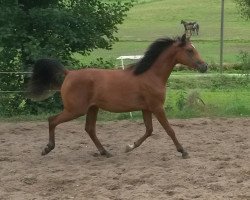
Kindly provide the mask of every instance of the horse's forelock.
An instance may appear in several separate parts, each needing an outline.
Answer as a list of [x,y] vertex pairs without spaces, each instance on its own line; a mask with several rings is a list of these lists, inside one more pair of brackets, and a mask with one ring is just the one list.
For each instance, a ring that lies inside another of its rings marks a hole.
[[182,39],[182,37],[178,37],[174,40],[180,43],[179,44],[178,46],[182,47],[186,45],[187,43],[187,39],[185,40]]

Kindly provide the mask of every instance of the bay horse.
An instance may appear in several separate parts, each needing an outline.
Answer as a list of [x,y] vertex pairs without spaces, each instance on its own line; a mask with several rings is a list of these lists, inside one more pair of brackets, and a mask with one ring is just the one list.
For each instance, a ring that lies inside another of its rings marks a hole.
[[181,20],[181,24],[183,24],[185,30],[185,34],[189,37],[193,36],[192,35],[193,24],[190,24],[190,23],[183,20]]
[[192,22],[194,23],[193,26],[192,30],[194,34],[196,31],[196,35],[199,35],[199,24],[196,22]]
[[199,24],[196,22],[187,22],[183,20],[181,20],[181,24],[183,24],[185,31],[185,32],[189,37],[193,34],[191,33],[195,33],[195,31],[198,36],[199,32]]
[[99,108],[111,112],[121,112],[142,111],[144,123],[146,128],[146,133],[131,145],[127,145],[126,150],[128,152],[140,146],[153,132],[152,119],[153,114],[174,142],[178,152],[182,153],[183,158],[188,157],[188,154],[181,145],[177,139],[174,131],[167,120],[163,106],[165,101],[166,83],[175,65],[179,63],[202,72],[206,71],[208,66],[201,58],[196,49],[184,34],[182,37],[178,37],[174,39],[168,38],[161,38],[152,43],[141,60],[124,70],[120,69],[109,70],[105,69],[94,69],[66,70],[62,64],[55,60],[49,59],[40,59],[34,64],[33,71],[29,85],[28,90],[30,97],[37,98],[47,97],[48,90],[60,90],[64,108],[60,114],[48,118],[49,128],[49,141],[46,147],[42,150],[42,155],[45,155],[55,148],[55,129],[57,125],[77,118],[86,114],[86,120],[85,129],[101,154],[109,157],[111,155],[103,146],[97,137],[96,132],[96,121]]

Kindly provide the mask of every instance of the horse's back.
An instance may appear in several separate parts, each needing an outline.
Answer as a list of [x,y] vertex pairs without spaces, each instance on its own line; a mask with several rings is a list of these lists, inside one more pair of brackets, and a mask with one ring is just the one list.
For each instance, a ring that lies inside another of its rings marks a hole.
[[81,85],[85,85],[85,87],[89,87],[89,85],[97,85],[98,87],[104,85],[108,83],[114,83],[123,82],[127,81],[132,78],[131,74],[127,71],[118,69],[115,70],[103,69],[87,68],[89,69],[74,70],[69,72],[65,79],[65,84],[69,84],[74,86]]
[[79,93],[94,92],[98,88],[102,88],[105,84],[106,86],[106,82],[113,79],[118,79],[114,77],[116,76],[120,73],[119,70],[114,70],[94,69],[83,69],[79,70],[75,70],[69,71],[69,72],[65,78],[65,79],[62,86],[61,91],[62,94],[70,93],[72,97],[73,95],[74,97],[74,93],[78,94]]

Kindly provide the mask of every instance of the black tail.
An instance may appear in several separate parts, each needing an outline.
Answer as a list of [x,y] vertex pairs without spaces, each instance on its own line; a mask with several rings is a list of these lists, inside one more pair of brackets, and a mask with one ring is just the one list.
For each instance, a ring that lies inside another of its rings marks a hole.
[[28,98],[30,98],[34,100],[43,100],[47,98],[56,92],[55,90],[60,88],[64,79],[66,72],[63,65],[59,62],[55,60],[49,59],[38,59],[34,65],[31,78],[28,84],[27,90],[28,94]]

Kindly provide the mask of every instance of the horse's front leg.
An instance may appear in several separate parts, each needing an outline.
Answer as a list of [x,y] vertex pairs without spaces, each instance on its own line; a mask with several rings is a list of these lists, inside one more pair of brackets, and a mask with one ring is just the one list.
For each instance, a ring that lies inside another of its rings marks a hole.
[[175,135],[175,133],[173,129],[171,127],[166,117],[165,112],[163,108],[160,108],[158,109],[153,112],[156,117],[167,133],[171,138],[173,141],[175,145],[178,152],[182,153],[182,157],[184,158],[188,158],[189,157],[187,151],[185,151],[177,139]]
[[125,152],[127,152],[131,151],[136,148],[140,146],[148,137],[152,135],[153,130],[152,121],[152,113],[148,111],[144,110],[142,111],[143,113],[143,118],[146,129],[146,131],[144,135],[131,145],[127,145],[126,148]]

